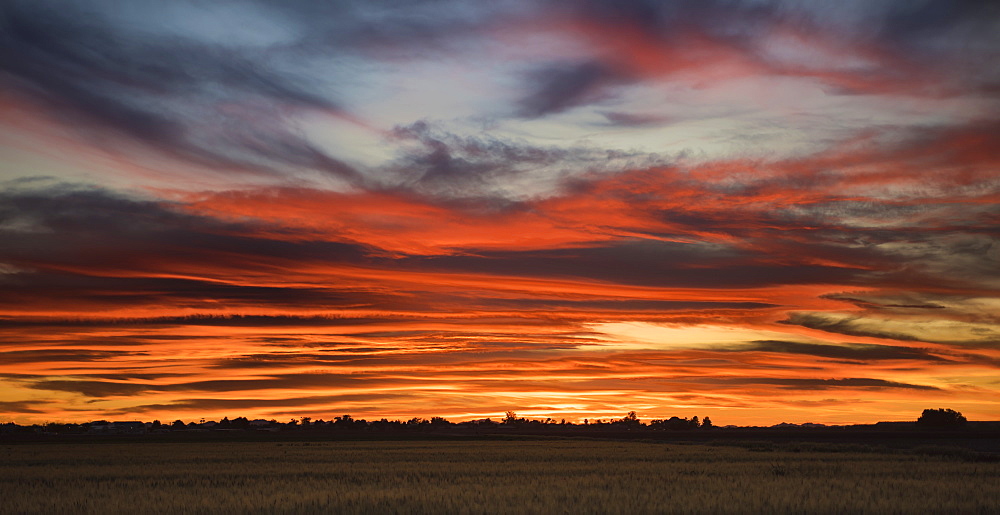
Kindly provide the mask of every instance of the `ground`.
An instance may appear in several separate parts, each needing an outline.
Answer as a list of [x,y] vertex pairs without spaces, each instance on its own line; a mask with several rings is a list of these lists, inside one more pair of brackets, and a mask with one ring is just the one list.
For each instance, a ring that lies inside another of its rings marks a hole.
[[499,513],[807,512],[994,513],[1000,508],[1000,462],[955,448],[931,447],[904,450],[848,444],[731,442],[724,445],[570,439],[465,440],[429,441],[308,441],[155,443],[145,442],[91,443],[28,443],[0,445],[0,493],[6,513]]

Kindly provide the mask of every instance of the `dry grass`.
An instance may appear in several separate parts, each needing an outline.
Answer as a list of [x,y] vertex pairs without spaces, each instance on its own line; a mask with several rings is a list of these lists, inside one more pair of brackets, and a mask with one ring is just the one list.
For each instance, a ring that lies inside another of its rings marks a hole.
[[0,513],[490,513],[815,512],[983,513],[1000,511],[1000,464],[969,462],[946,456],[860,452],[776,451],[762,452],[742,448],[627,442],[553,440],[529,441],[234,443],[189,443],[77,445],[0,445]]

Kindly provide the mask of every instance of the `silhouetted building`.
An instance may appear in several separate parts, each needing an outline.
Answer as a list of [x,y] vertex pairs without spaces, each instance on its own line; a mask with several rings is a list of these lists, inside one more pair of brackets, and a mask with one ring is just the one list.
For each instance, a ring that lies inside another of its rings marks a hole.
[[140,434],[146,431],[145,423],[140,421],[117,421],[110,424],[110,433],[121,434]]

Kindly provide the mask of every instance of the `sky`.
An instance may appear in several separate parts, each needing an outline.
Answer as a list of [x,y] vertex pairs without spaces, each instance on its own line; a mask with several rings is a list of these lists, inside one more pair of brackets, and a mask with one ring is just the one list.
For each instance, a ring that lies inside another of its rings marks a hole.
[[1000,4],[991,1],[923,0],[768,1],[526,0],[467,1],[147,0],[6,0],[0,6],[0,421],[19,422],[312,417],[498,419],[509,409],[527,418],[608,419],[635,410],[641,419],[708,416],[717,424],[836,423],[914,420],[924,408],[953,408],[974,420],[1000,419]]

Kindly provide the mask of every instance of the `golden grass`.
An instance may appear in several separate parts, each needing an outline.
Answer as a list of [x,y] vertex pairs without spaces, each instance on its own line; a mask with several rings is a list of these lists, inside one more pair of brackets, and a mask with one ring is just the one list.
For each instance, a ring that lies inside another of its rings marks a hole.
[[1000,511],[1000,463],[965,462],[944,456],[858,452],[759,452],[742,448],[631,442],[553,440],[549,441],[314,442],[208,443],[33,444],[0,446],[0,513],[574,513],[739,512],[772,513],[802,512],[995,513]]

